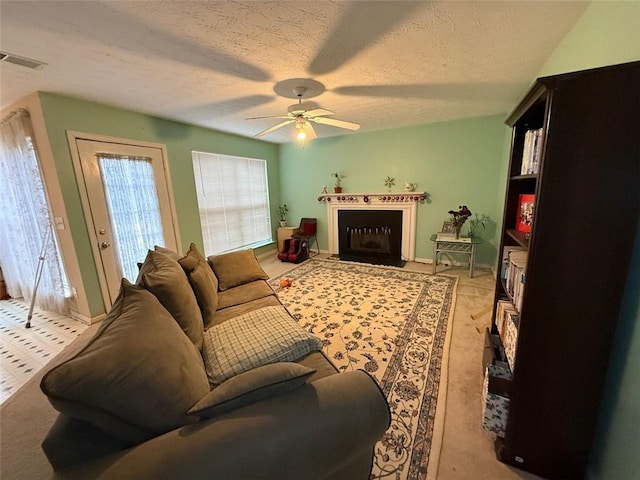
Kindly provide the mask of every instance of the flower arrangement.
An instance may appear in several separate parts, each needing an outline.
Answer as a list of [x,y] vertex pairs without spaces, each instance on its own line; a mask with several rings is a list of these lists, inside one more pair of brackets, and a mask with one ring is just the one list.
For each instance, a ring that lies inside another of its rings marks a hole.
[[332,175],[330,176],[334,177],[335,181],[335,187],[341,187],[341,183],[342,179],[346,177],[342,172],[335,172],[330,174]]
[[395,178],[388,176],[384,179],[384,185],[391,191],[392,186],[396,185],[395,184]]
[[456,233],[456,237],[459,237],[460,230],[462,226],[466,221],[473,213],[468,209],[466,205],[457,207],[460,209],[457,211],[451,210],[447,212],[451,215],[451,223],[452,223]]

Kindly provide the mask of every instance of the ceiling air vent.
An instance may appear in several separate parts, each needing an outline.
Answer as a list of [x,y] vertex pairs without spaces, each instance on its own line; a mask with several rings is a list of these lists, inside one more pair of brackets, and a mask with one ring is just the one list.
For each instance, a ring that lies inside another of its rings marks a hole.
[[47,64],[39,61],[27,58],[4,52],[0,52],[0,61],[6,62],[36,70],[43,68]]

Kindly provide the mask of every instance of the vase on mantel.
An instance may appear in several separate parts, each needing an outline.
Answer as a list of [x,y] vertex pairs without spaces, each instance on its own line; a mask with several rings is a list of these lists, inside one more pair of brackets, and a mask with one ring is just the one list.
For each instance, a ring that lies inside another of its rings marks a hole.
[[335,187],[334,188],[334,193],[342,193],[342,187],[337,186]]

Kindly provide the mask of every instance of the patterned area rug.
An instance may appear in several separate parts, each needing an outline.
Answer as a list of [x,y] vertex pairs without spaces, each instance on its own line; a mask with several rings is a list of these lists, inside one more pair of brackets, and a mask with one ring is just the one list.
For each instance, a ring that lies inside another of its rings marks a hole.
[[[279,297],[301,326],[322,340],[324,353],[340,371],[364,369],[376,379],[389,402],[392,414],[391,426],[376,447],[371,479],[418,480],[435,477],[440,448],[442,421],[436,418],[436,406],[439,395],[444,409],[443,395],[446,391],[446,359],[448,355],[447,329],[455,304],[457,277],[429,274],[392,267],[381,267],[349,262],[312,259],[284,274],[269,280]],[[285,278],[292,280],[292,287],[280,289],[279,282]]]

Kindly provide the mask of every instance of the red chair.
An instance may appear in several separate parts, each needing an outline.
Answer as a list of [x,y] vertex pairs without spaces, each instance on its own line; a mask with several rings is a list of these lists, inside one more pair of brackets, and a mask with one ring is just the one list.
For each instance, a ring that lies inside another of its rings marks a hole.
[[317,251],[316,255],[320,253],[319,246],[317,239],[317,218],[302,218],[300,224],[298,228],[292,232],[292,238],[301,240],[305,241],[307,250],[307,254],[309,254],[309,249],[311,245],[311,239],[314,239],[316,244]]

